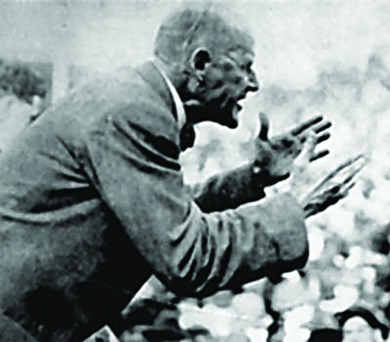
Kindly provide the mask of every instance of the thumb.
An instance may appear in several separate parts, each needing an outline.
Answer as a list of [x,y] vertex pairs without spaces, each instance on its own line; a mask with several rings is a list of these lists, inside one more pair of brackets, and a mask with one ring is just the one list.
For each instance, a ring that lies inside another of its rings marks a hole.
[[259,119],[261,124],[260,129],[259,136],[260,140],[266,141],[268,140],[268,136],[269,126],[270,125],[269,120],[266,114],[262,112],[260,112],[259,115]]

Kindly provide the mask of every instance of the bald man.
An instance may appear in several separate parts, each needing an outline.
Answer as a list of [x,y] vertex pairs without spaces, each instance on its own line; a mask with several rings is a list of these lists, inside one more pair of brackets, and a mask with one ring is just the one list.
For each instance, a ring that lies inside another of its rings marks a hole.
[[200,121],[210,120],[233,128],[237,126],[237,115],[241,107],[238,102],[260,87],[251,67],[254,59],[253,39],[244,31],[210,10],[203,11],[184,9],[168,18],[159,29],[155,43],[155,58],[133,69],[126,67],[88,83],[53,106],[34,122],[0,158],[0,282],[1,332],[4,341],[18,334],[25,340],[52,341],[80,341],[107,323],[115,330],[120,312],[152,273],[176,294],[188,296],[208,296],[222,289],[303,267],[307,261],[308,251],[302,190],[292,187],[290,191],[259,202],[264,195],[263,189],[287,177],[293,166],[295,157],[305,160],[315,159],[314,147],[321,137],[306,139],[306,146],[299,143],[299,135],[314,123],[304,125],[274,144],[267,137],[268,124],[264,124],[257,143],[263,154],[251,164],[212,179],[190,191],[184,184],[179,159],[180,151],[192,145],[194,137],[192,125]]

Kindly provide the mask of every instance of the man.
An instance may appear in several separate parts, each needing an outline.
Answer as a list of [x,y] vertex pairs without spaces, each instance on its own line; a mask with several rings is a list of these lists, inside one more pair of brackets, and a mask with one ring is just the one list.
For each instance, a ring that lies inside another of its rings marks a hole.
[[[249,92],[258,91],[258,82],[251,66],[254,57],[253,38],[212,11],[182,10],[167,19],[160,28],[155,44],[155,59],[133,69],[123,67],[111,75],[88,84],[55,105],[35,121],[0,159],[0,232],[1,254],[0,305],[3,312],[1,330],[32,335],[38,341],[80,341],[106,323],[115,329],[120,312],[152,273],[172,291],[180,295],[204,296],[266,276],[278,275],[304,266],[308,256],[303,194],[301,187],[291,187],[291,193],[283,193],[265,201],[242,205],[263,198],[263,188],[287,177],[296,156],[305,162],[314,158],[315,137],[311,136],[306,142],[301,153],[300,134],[314,123],[304,125],[273,145],[267,138],[267,124],[263,125],[258,144],[264,155],[253,164],[214,178],[190,192],[184,185],[178,160],[180,149],[191,145],[193,139],[192,124],[208,119],[232,127],[237,125],[238,102]],[[182,102],[188,104],[188,112],[184,113]],[[324,124],[316,130],[324,131]]]

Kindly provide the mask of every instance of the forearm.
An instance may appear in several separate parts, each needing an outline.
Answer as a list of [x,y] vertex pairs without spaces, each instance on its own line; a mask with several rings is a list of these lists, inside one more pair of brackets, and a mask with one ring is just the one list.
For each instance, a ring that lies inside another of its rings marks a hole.
[[265,197],[264,188],[261,175],[254,173],[252,164],[247,164],[239,168],[216,175],[208,179],[203,183],[198,183],[191,187],[191,191],[195,201],[202,211],[206,213],[230,209],[234,209],[246,203],[253,202]]
[[160,242],[159,246],[167,246],[165,262],[160,258],[156,258],[152,263],[157,266],[157,275],[173,292],[186,296],[207,296],[221,289],[235,287],[261,278],[292,271],[303,267],[307,261],[308,249],[306,230],[304,222],[303,212],[294,199],[289,194],[280,194],[264,201],[242,206],[238,209],[209,214],[202,213],[198,210],[192,210],[191,214],[183,224],[171,230],[169,242]]

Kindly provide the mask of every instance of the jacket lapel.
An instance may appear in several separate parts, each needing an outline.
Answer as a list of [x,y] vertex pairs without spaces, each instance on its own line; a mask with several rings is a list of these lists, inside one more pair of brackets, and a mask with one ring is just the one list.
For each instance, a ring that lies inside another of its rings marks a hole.
[[[151,84],[153,88],[159,95],[164,101],[171,110],[171,112],[174,117],[176,121],[178,121],[177,110],[174,102],[173,97],[167,84],[161,73],[156,66],[152,61],[148,61],[139,66],[136,70],[147,83]],[[195,139],[195,132],[192,124],[185,124],[182,128],[180,134],[180,149],[183,151],[193,146]]]
[[152,61],[147,61],[135,69],[147,83],[151,84],[154,90],[163,100],[171,110],[171,112],[177,122],[177,118],[176,107],[172,95],[166,82],[161,73]]

